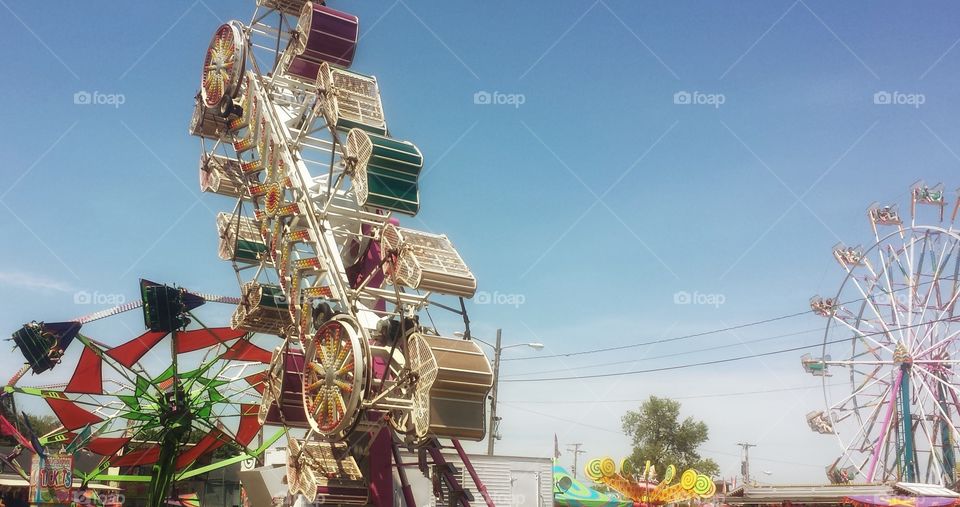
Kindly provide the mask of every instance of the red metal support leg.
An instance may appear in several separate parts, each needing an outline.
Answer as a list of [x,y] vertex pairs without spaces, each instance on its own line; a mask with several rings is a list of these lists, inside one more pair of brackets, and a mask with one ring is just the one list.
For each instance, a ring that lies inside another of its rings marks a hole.
[[470,507],[471,505],[469,496],[454,474],[452,465],[447,462],[443,455],[439,442],[435,438],[425,449],[430,455],[433,462],[442,475],[444,481],[446,482],[449,493],[454,496],[457,502],[464,507]]
[[452,441],[462,462],[466,468],[478,490],[484,499],[487,507],[495,507],[495,505],[488,493],[487,489],[477,474],[467,454],[462,447],[459,441],[454,438]]
[[397,469],[401,485],[401,489],[406,507],[417,507],[409,481],[402,460],[397,443],[394,441],[392,445],[392,450],[394,458],[394,462]]

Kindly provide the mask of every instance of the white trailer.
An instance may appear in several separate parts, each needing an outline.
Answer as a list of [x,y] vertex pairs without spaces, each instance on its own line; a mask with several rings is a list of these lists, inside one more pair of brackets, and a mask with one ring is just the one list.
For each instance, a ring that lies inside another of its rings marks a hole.
[[[490,456],[483,454],[472,454],[468,457],[496,507],[551,507],[553,498],[552,463],[551,458],[544,458],[509,456]],[[445,503],[436,499],[433,493],[434,484],[432,479],[424,476],[418,468],[418,459],[415,453],[402,452],[401,455],[416,502],[416,507],[445,507]],[[468,472],[455,452],[444,450],[444,456],[446,461],[456,467],[462,484],[474,497],[473,505],[481,507],[485,505],[482,495],[477,490]],[[394,468],[394,478],[395,506],[400,507],[404,505],[399,478]],[[433,470],[429,470],[432,478]]]

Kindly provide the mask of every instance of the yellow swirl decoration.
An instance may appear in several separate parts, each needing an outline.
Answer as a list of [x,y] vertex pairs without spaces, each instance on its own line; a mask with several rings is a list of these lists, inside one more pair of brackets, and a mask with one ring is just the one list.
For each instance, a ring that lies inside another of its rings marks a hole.
[[601,459],[593,459],[588,462],[585,467],[584,470],[588,478],[595,482],[599,481],[603,476],[601,472]]
[[607,478],[612,477],[616,474],[616,465],[613,459],[609,457],[606,457],[601,460],[600,467],[600,471],[603,477]]
[[715,482],[711,480],[710,483],[710,488],[706,495],[704,495],[704,498],[709,498],[713,497],[716,493],[716,488],[717,490],[716,484]]
[[693,492],[698,495],[702,497],[706,497],[710,489],[712,482],[708,476],[699,473],[696,477],[695,482],[693,488]]
[[632,464],[627,457],[620,461],[619,472],[622,476],[627,477],[633,477],[635,474],[635,470]]
[[696,470],[692,469],[688,469],[681,474],[680,486],[685,490],[689,490],[693,489],[697,479],[698,474]]
[[665,485],[669,485],[675,477],[676,473],[676,466],[672,464],[667,466],[664,474],[663,483]]

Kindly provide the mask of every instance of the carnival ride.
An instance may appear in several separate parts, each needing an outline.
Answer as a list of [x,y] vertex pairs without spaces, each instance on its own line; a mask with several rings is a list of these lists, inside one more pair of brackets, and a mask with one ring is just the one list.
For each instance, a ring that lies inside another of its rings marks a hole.
[[871,205],[867,211],[875,241],[866,247],[837,244],[832,255],[846,274],[836,294],[828,297],[815,296],[809,303],[814,313],[828,319],[820,358],[805,354],[801,361],[806,372],[822,378],[826,409],[808,413],[807,422],[814,432],[836,435],[843,451],[842,456],[826,469],[831,482],[865,481],[870,482],[899,481],[933,483],[951,487],[957,484],[957,428],[960,423],[960,390],[955,366],[960,360],[960,331],[957,326],[956,304],[960,293],[960,232],[954,227],[960,200],[949,210],[942,184],[930,187],[919,181],[912,187],[909,221],[902,217],[896,205]]
[[[228,328],[209,328],[197,316],[197,309],[208,301],[237,304],[239,299],[200,294],[143,280],[141,286],[142,300],[71,321],[58,323],[30,322],[14,333],[12,339],[28,362],[4,387],[4,395],[42,399],[62,424],[60,428],[20,445],[37,454],[57,454],[56,446],[67,446],[62,454],[70,455],[80,449],[102,456],[96,466],[89,470],[74,470],[73,476],[85,485],[91,481],[149,482],[150,497],[165,501],[172,480],[184,480],[260,454],[263,450],[251,445],[260,432],[258,387],[271,354],[253,343],[249,333]],[[147,332],[113,347],[85,334],[84,328],[96,321],[121,314],[141,307]],[[80,352],[66,382],[30,386],[21,381],[28,372],[39,374],[58,368],[72,343]],[[220,448],[229,449],[229,457],[215,456]],[[131,471],[121,475],[119,466]],[[282,435],[278,434],[267,441],[275,441]],[[18,432],[14,427],[4,433]]]
[[692,469],[685,470],[679,477],[679,482],[673,482],[677,477],[677,468],[669,464],[664,472],[662,480],[658,480],[655,468],[647,460],[643,472],[639,474],[627,459],[621,460],[618,466],[612,457],[604,457],[591,460],[583,467],[587,477],[596,483],[603,484],[623,497],[647,505],[661,505],[708,499],[716,495],[716,485],[711,478]]
[[[474,499],[461,483],[459,471],[444,459],[442,439],[450,440],[488,506],[493,505],[458,440],[481,440],[486,433],[485,403],[494,378],[487,358],[471,337],[465,303],[476,291],[476,279],[446,236],[401,227],[395,215],[416,216],[420,206],[418,183],[424,157],[413,143],[396,138],[387,127],[377,78],[348,70],[355,58],[359,36],[359,18],[312,1],[258,0],[251,22],[229,21],[216,29],[203,60],[201,83],[189,129],[201,144],[199,177],[201,190],[228,198],[233,207],[216,218],[220,258],[232,264],[239,286],[240,298],[214,297],[143,281],[141,301],[71,322],[27,324],[12,336],[29,363],[7,384],[6,395],[42,397],[64,426],[40,439],[43,445],[66,443],[104,455],[96,469],[78,472],[84,482],[100,479],[150,481],[150,506],[159,506],[170,494],[170,483],[257,456],[282,437],[288,449],[287,482],[291,494],[334,505],[392,505],[391,466],[396,465],[407,505],[414,505],[398,446],[418,449],[420,470],[435,476],[436,492],[447,503],[469,506]],[[142,306],[148,333],[112,347],[79,332],[84,324]],[[84,348],[68,383],[61,385],[31,387],[19,385],[27,370],[39,375],[57,366],[74,340]],[[209,328],[193,312],[207,300],[236,304],[229,328]],[[464,339],[444,338],[433,323],[431,308],[455,313],[463,323]],[[143,357],[167,348],[161,371],[151,371]],[[150,474],[120,474],[110,467],[150,466]],[[225,445],[238,451],[232,457],[210,461],[212,453]]]

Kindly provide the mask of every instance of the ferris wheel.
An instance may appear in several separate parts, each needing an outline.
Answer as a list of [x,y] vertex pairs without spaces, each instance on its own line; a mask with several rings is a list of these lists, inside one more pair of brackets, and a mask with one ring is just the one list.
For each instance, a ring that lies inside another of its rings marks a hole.
[[826,409],[807,414],[807,421],[813,431],[837,436],[843,455],[826,469],[832,482],[864,481],[869,482],[904,481],[955,486],[957,479],[960,432],[960,323],[957,303],[960,296],[960,232],[954,226],[960,199],[950,214],[942,185],[928,186],[919,181],[912,187],[909,220],[904,220],[897,206],[870,205],[867,214],[875,237],[872,246],[835,245],[832,253],[845,275],[836,294],[829,297],[814,296],[810,302],[812,311],[828,320],[820,358],[807,354],[801,359],[806,372],[822,378]]

